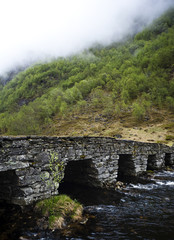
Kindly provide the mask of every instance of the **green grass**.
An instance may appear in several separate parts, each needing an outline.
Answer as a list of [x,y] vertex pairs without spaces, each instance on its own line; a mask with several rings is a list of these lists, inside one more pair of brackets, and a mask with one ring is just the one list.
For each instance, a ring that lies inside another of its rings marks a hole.
[[81,204],[75,200],[72,200],[69,196],[65,195],[59,195],[57,196],[51,197],[51,198],[40,201],[36,204],[36,210],[42,214],[42,216],[46,217],[48,218],[49,226],[50,229],[61,228],[68,222],[72,222],[80,220],[82,218],[83,208]]

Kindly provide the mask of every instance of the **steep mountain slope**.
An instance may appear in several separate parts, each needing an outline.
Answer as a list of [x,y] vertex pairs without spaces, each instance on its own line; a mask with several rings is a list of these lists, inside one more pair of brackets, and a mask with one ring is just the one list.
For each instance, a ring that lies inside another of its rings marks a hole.
[[[60,58],[44,64],[39,64],[32,66],[19,74],[4,86],[0,86],[0,134],[6,134],[19,135],[30,134],[75,135],[94,135],[117,136],[122,135],[126,138],[132,138],[126,134],[126,128],[131,128],[140,125],[145,128],[151,124],[162,124],[161,131],[162,139],[154,136],[155,142],[159,140],[164,141],[167,135],[172,139],[173,134],[174,88],[174,8],[162,16],[146,29],[132,38],[120,43],[115,43],[106,47],[98,45],[86,50],[81,54],[67,58]],[[129,134],[140,136],[141,132],[134,132]],[[142,136],[142,140],[148,140],[151,134],[148,137]]]

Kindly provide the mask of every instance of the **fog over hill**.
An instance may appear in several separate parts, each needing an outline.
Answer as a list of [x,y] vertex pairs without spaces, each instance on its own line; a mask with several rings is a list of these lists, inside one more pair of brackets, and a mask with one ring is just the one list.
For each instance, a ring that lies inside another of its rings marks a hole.
[[174,0],[82,0],[25,0],[8,0],[0,2],[1,9],[0,20],[1,37],[0,44],[0,74],[13,68],[18,65],[22,65],[39,60],[47,60],[53,57],[66,56],[78,52],[94,43],[109,44],[114,41],[120,40],[127,35],[141,30],[146,25],[150,23],[170,7],[174,6]]

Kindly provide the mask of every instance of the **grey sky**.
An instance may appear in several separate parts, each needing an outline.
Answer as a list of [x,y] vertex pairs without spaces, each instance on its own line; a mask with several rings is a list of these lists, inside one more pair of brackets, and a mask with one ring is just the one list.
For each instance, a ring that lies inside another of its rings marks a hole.
[[149,23],[170,7],[174,5],[174,0],[0,0],[0,10],[1,8],[0,21],[1,36],[0,39],[0,73],[1,73],[19,64],[23,64],[27,61],[39,59],[45,59],[51,57],[64,56],[75,53],[96,42],[107,44],[119,40],[134,29],[135,23],[135,19],[140,18],[147,23]]

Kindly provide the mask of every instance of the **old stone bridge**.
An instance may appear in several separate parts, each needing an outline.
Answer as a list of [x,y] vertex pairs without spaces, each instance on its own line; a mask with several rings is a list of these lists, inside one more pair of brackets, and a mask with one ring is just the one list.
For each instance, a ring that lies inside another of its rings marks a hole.
[[[121,180],[125,177],[137,176],[147,170],[160,169],[166,166],[170,166],[174,165],[174,147],[170,147],[161,144],[137,142],[122,140],[117,140],[113,138],[87,137],[30,137],[0,137],[0,201],[4,200],[8,202],[20,205],[27,205],[39,199],[42,199],[58,193],[59,183],[48,184],[47,180],[51,179],[50,162],[50,152],[57,153],[59,161],[65,166],[64,175],[64,180],[90,186],[112,189],[118,180]],[[42,176],[47,176],[44,180]]]

